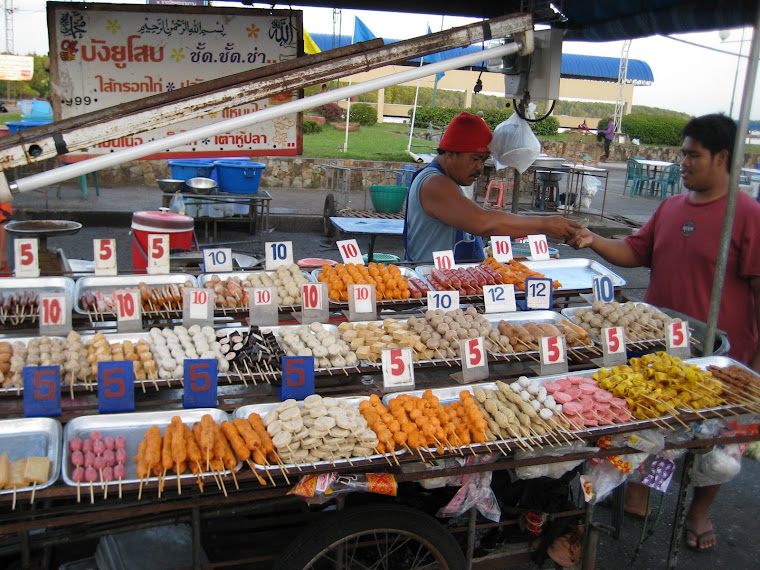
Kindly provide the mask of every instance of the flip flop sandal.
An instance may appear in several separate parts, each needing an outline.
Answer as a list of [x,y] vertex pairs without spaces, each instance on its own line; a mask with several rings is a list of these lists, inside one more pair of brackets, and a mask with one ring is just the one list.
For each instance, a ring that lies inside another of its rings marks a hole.
[[696,543],[693,545],[689,544],[686,535],[684,542],[687,547],[692,550],[698,552],[706,552],[714,549],[717,545],[706,548],[701,548],[700,543],[703,538],[710,535],[715,535],[714,530],[709,530],[702,533],[697,533],[693,527],[688,526],[684,525],[684,531],[685,535],[690,534],[696,537]]

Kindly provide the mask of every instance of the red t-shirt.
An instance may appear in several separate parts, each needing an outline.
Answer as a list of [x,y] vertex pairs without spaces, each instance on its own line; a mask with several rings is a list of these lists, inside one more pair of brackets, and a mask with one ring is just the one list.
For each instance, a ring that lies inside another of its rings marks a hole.
[[[685,193],[665,200],[638,233],[625,239],[632,249],[635,257],[640,264],[651,268],[650,284],[643,300],[655,306],[676,310],[703,322],[707,321],[712,286],[726,201],[726,196],[708,203],[695,204],[688,200],[689,193]],[[747,364],[758,347],[758,333],[754,299],[749,278],[760,276],[760,203],[739,191],[717,327],[728,333],[730,346],[729,356]]]

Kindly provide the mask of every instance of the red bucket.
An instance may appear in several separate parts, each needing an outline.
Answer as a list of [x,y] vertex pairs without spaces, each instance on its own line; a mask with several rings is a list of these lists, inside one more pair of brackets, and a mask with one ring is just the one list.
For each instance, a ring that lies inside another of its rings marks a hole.
[[149,234],[165,234],[169,235],[170,250],[183,250],[187,251],[193,249],[194,235],[194,221],[192,217],[166,211],[138,211],[133,214],[131,227],[133,251],[133,266],[136,271],[147,269],[147,260],[148,238]]

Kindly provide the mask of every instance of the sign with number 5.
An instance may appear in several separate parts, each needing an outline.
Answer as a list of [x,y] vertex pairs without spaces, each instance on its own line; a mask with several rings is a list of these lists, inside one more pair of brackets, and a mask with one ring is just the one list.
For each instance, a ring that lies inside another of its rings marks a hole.
[[117,276],[117,263],[115,239],[93,239],[94,249],[94,267],[95,275],[100,276]]
[[414,375],[412,353],[411,348],[398,348],[383,350],[382,355],[383,390],[387,392],[405,389],[414,389]]
[[16,277],[39,277],[40,275],[38,252],[39,247],[37,238],[16,238],[14,241],[14,264]]
[[149,234],[148,239],[148,253],[147,274],[170,274],[169,237],[167,234]]
[[667,325],[666,343],[666,349],[669,354],[683,358],[687,358],[691,357],[689,329],[689,325],[687,321],[682,321],[678,320],[672,322]]
[[[485,348],[484,337],[478,337],[471,339],[460,339],[460,352],[462,356],[462,382],[467,383],[487,378],[489,374],[487,355]],[[452,375],[455,379],[459,380],[458,375]]]
[[565,336],[555,336],[553,337],[541,337],[539,340],[539,348],[541,375],[567,372],[567,366],[565,340]]
[[625,329],[622,327],[609,327],[602,329],[603,366],[611,366],[625,364],[627,360],[627,353],[625,337]]

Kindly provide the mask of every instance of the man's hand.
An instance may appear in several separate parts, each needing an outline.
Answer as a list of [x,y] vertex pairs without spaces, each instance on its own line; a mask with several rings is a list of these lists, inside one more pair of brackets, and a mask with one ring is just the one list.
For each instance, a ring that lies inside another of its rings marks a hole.
[[550,216],[545,219],[544,228],[544,233],[549,237],[557,239],[567,240],[571,238],[584,228],[583,226],[578,222],[559,216]]
[[593,244],[594,234],[588,229],[585,228],[575,234],[569,241],[568,239],[568,244],[575,249],[581,249],[589,247]]

